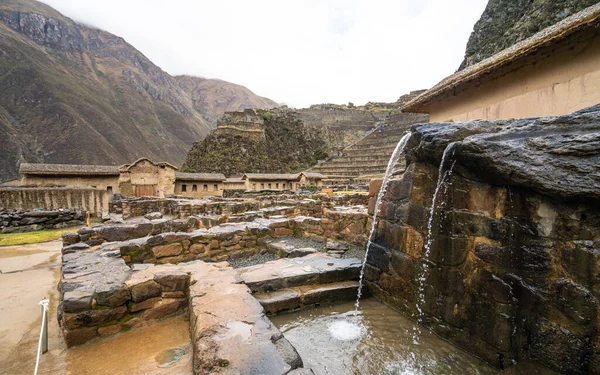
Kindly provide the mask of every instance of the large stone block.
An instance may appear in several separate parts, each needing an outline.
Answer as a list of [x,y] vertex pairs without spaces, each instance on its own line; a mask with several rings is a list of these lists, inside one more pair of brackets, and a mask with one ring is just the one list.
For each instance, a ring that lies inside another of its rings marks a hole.
[[88,326],[96,326],[115,320],[122,318],[127,312],[127,306],[121,306],[113,309],[106,309],[90,310],[78,313],[63,313],[63,326],[71,330]]
[[141,283],[131,286],[130,290],[133,302],[140,302],[146,299],[154,297],[160,296],[162,291],[160,284],[153,280],[148,280]]
[[154,279],[161,287],[163,292],[186,291],[188,285],[190,277],[186,272],[180,271],[169,271],[167,272],[162,272],[154,274]]

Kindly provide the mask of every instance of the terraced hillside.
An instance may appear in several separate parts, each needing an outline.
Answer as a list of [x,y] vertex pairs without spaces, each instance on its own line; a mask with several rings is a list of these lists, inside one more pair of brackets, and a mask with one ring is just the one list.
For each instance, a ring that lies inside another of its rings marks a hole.
[[[417,123],[428,122],[428,116],[423,114],[403,113],[396,109],[392,114],[379,123],[375,131],[369,134],[356,143],[344,149],[341,156],[331,158],[310,169],[311,172],[318,172],[326,176],[323,183],[331,185],[366,184],[371,178],[382,177],[385,172],[389,159],[400,139],[409,129],[411,125]],[[416,96],[418,92],[412,92],[411,94],[403,96],[396,104],[405,102]]]

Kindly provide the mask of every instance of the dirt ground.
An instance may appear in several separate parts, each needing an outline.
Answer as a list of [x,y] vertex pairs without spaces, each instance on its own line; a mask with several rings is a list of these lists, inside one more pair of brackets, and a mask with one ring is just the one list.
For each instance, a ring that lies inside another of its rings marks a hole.
[[[38,302],[44,297],[49,297],[49,352],[41,356],[39,374],[75,374],[79,375],[92,374],[163,374],[176,375],[191,374],[191,359],[190,340],[187,321],[182,316],[159,322],[151,326],[134,330],[108,338],[94,340],[80,347],[67,349],[59,329],[56,314],[58,293],[57,287],[60,276],[60,258],[61,240],[36,244],[0,247],[0,350],[0,375],[33,374],[41,324],[41,308]],[[165,368],[159,367],[167,349],[178,349],[184,355],[173,366]]]

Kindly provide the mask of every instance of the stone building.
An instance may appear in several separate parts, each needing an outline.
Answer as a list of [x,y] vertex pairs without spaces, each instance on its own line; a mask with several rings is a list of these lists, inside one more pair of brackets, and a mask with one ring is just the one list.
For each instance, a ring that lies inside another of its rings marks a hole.
[[224,190],[246,190],[246,184],[244,180],[240,177],[229,177],[231,178],[226,178],[223,184],[224,184]]
[[164,197],[174,194],[175,176],[176,167],[166,162],[155,163],[146,158],[141,158],[131,164],[124,165],[119,168],[119,186],[120,194],[124,196],[153,196]]
[[223,196],[224,184],[226,179],[224,175],[219,173],[193,173],[175,172],[175,195],[181,196],[192,197],[219,196]]
[[448,121],[462,121],[476,119],[501,119],[564,115],[600,103],[600,4],[596,4],[572,16],[493,56],[448,77],[418,97],[410,101],[402,108],[404,112],[429,113],[431,122]]
[[323,174],[314,172],[301,172],[299,175],[299,181],[301,188],[305,188],[309,187],[313,185],[319,188],[323,186],[323,180],[325,177]]
[[56,186],[69,187],[92,187],[105,190],[108,194],[116,193],[120,193],[119,184],[120,171],[118,166],[84,165],[50,164],[34,163],[21,163],[20,168],[20,174],[22,175],[21,186],[50,187]]
[[294,190],[300,188],[300,174],[271,174],[251,173],[247,173],[242,176],[242,180],[245,182],[246,190]]
[[223,184],[225,176],[220,174],[186,173],[177,172],[177,167],[165,162],[155,163],[147,158],[141,158],[132,163],[120,166],[46,164],[22,163],[20,167],[21,180],[20,185],[24,187],[44,187],[95,188],[104,190],[109,194],[120,194],[124,196],[146,196],[165,197],[177,194],[191,197],[214,196],[222,196]]

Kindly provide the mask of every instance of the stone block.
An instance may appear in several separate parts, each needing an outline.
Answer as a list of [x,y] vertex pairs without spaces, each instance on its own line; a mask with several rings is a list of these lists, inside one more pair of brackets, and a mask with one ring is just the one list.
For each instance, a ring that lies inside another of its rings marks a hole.
[[140,311],[154,307],[161,299],[161,297],[154,297],[145,300],[141,302],[132,304],[130,307],[130,312],[134,313]]
[[141,222],[136,224],[132,232],[131,237],[134,238],[139,238],[147,236],[150,234],[153,228],[153,224],[150,222]]
[[125,285],[105,284],[107,285],[100,286],[95,290],[94,297],[98,305],[114,307],[120,306],[124,304],[131,299],[131,295],[129,289]]
[[183,248],[181,244],[179,243],[174,243],[170,244],[158,246],[153,247],[152,250],[156,258],[175,256],[179,255],[183,252]]
[[62,307],[64,312],[71,313],[75,313],[91,309],[92,299],[92,294],[86,291],[79,291],[75,290],[73,291],[69,291],[64,293],[62,303]]
[[164,298],[156,304],[152,308],[145,310],[141,313],[141,320],[148,320],[161,319],[181,311],[186,308],[187,304],[187,299],[170,299]]
[[79,234],[72,232],[67,232],[62,234],[62,237],[63,245],[68,246],[68,245],[72,245],[80,241],[80,237]]
[[135,225],[107,225],[105,226],[101,226],[97,229],[99,234],[101,238],[108,242],[113,242],[124,241],[128,239],[131,235],[134,229],[135,229]]
[[193,254],[204,254],[206,250],[206,249],[205,245],[198,243],[194,243],[196,244],[192,244],[189,249],[189,252]]
[[141,283],[131,286],[130,290],[133,302],[140,302],[146,299],[154,297],[160,296],[162,291],[160,284],[153,280],[148,280]]
[[78,313],[63,313],[63,326],[71,330],[83,327],[96,326],[115,320],[122,318],[127,312],[127,307],[122,306],[112,309],[107,309],[89,310]]
[[292,236],[293,234],[293,230],[288,228],[282,227],[278,227],[274,229],[273,234],[274,237],[279,237]]
[[188,285],[190,277],[186,272],[180,271],[170,271],[168,272],[162,272],[154,274],[154,279],[161,287],[163,292],[185,291]]

